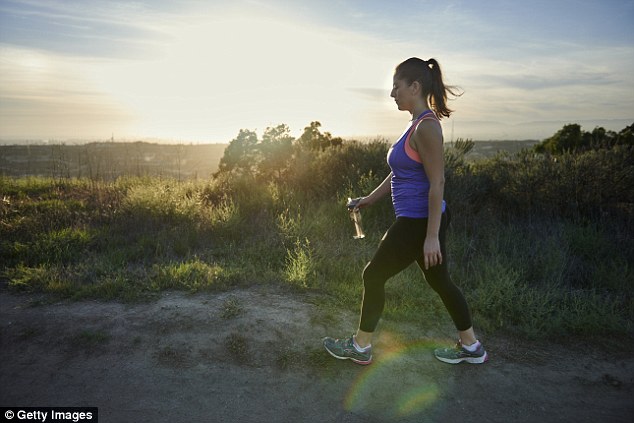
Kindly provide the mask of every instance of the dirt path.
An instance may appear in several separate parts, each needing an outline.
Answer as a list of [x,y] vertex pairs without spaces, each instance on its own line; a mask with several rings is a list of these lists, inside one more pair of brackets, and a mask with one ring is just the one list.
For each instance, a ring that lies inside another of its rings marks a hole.
[[321,349],[320,338],[326,335],[346,335],[356,320],[354,315],[329,316],[313,305],[316,297],[286,293],[261,287],[218,294],[163,293],[157,301],[132,305],[86,301],[32,306],[37,297],[0,292],[0,379],[1,383],[0,406],[98,406],[100,422],[429,422],[634,422],[634,355],[633,351],[603,352],[591,347],[536,347],[532,353],[516,353],[509,340],[489,339],[485,342],[492,359],[486,365],[447,365],[432,358],[433,346],[451,341],[431,332],[385,324],[375,345],[375,363],[366,367],[332,359]]

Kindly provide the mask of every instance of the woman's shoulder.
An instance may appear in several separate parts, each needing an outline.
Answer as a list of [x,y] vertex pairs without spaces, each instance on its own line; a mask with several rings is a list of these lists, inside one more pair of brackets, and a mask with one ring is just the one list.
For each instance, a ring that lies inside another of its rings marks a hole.
[[442,143],[443,139],[442,128],[438,119],[433,116],[433,117],[421,119],[417,124],[410,139],[410,146],[417,151],[419,146],[430,142],[432,143],[440,141]]

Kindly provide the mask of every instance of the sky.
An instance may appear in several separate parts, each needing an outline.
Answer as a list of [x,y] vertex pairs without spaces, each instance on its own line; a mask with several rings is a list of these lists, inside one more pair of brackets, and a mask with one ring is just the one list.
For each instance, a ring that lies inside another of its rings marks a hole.
[[175,0],[129,1],[107,0],[0,0],[0,141],[21,139],[70,141],[119,140],[163,140],[173,142],[230,142],[242,128],[262,133],[266,128],[286,123],[296,137],[313,121],[321,122],[322,130],[346,138],[398,137],[411,118],[406,112],[399,112],[390,96],[394,66],[410,57],[437,58],[447,84],[459,86],[464,94],[448,103],[455,113],[443,122],[445,139],[470,138],[475,140],[544,139],[568,123],[580,123],[585,131],[599,126],[618,131],[634,121],[634,0],[435,1],[323,0]]

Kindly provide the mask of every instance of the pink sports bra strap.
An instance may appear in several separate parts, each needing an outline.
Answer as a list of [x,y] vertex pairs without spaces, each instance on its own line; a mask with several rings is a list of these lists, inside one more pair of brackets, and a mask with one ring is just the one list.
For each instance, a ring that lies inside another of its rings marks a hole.
[[420,123],[425,120],[434,120],[440,125],[438,118],[436,117],[434,113],[427,113],[421,117],[414,122],[405,140],[404,148],[406,153],[409,158],[419,163],[422,163],[422,161],[419,154],[411,147],[409,142],[412,135]]

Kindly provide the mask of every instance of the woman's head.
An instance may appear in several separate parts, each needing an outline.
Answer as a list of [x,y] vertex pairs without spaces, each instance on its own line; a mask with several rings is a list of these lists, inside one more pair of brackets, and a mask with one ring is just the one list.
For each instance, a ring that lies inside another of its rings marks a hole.
[[395,70],[394,79],[405,83],[409,86],[416,82],[420,84],[422,97],[427,101],[439,118],[445,117],[449,117],[452,112],[447,106],[447,93],[456,96],[460,95],[455,87],[447,86],[444,84],[440,67],[437,61],[432,58],[426,61],[418,58],[410,58],[398,65]]

